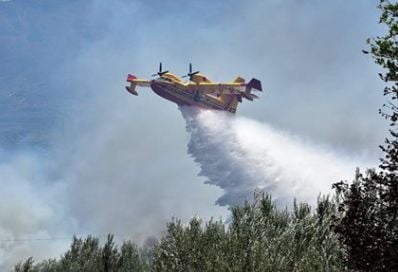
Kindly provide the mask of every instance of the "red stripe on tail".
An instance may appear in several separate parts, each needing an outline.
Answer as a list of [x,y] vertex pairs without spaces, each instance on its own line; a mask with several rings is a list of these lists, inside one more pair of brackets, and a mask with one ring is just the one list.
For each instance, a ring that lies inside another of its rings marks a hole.
[[129,74],[128,74],[127,78],[127,82],[131,82],[135,80],[136,78],[137,80],[137,77],[133,75]]

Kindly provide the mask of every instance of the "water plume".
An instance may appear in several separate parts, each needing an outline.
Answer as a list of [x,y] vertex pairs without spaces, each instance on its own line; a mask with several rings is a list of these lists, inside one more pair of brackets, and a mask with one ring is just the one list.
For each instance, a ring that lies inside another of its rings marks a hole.
[[186,121],[186,127],[191,136],[188,146],[188,152],[199,165],[200,169],[199,175],[207,178],[206,183],[218,186],[224,190],[224,194],[216,201],[218,205],[233,205],[241,203],[252,196],[254,190],[259,189],[272,194],[277,203],[284,206],[292,203],[293,198],[313,204],[320,193],[329,193],[332,183],[345,179],[350,180],[353,176],[355,168],[366,164],[362,158],[354,158],[345,154],[337,152],[326,146],[317,145],[285,132],[279,131],[270,125],[246,118],[222,112],[203,110],[181,107],[180,109]]

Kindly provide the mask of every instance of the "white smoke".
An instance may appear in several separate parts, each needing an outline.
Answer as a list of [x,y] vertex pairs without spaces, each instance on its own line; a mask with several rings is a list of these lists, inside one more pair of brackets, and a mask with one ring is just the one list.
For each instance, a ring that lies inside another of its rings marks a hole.
[[356,167],[369,165],[363,159],[350,157],[345,154],[336,152],[324,146],[317,146],[290,134],[278,131],[270,125],[227,113],[181,107],[182,113],[186,121],[187,131],[192,135],[188,147],[188,151],[200,166],[200,171],[199,175],[207,178],[206,183],[218,186],[224,190],[224,194],[216,201],[220,205],[233,205],[238,204],[251,197],[256,189],[271,193],[273,198],[278,204],[283,206],[291,204],[293,199],[314,204],[319,193],[330,193],[332,183],[337,182],[343,179],[351,180]]
[[[227,208],[214,206],[214,200],[221,192],[198,181],[196,177],[186,173],[195,173],[195,167],[188,158],[188,164],[182,160],[186,157],[185,142],[175,141],[174,135],[162,135],[160,138],[155,126],[140,122],[136,114],[137,108],[120,107],[125,110],[116,111],[110,107],[102,108],[100,102],[94,102],[98,109],[90,117],[86,115],[78,125],[69,125],[67,133],[55,141],[56,152],[34,148],[22,149],[18,151],[0,150],[0,271],[9,271],[13,265],[32,256],[35,261],[59,257],[68,247],[74,234],[80,237],[91,235],[102,238],[108,233],[114,234],[118,242],[128,239],[140,244],[145,242],[147,238],[160,235],[165,229],[166,223],[174,217],[179,218],[184,222],[197,215],[204,219],[224,217],[228,214]],[[182,141],[185,135],[183,124],[178,112],[175,112],[179,123],[170,122],[163,124],[165,128],[179,127]],[[137,131],[144,131],[148,134],[145,138],[137,140]],[[126,97],[128,93],[122,92],[116,96]],[[176,163],[167,163],[171,159]],[[111,101],[128,101],[122,99]]]
[[74,222],[70,217],[65,216],[65,211],[63,206],[57,199],[58,192],[63,191],[62,187],[59,183],[48,184],[47,170],[46,169],[49,165],[45,155],[28,151],[12,154],[0,150],[0,172],[1,186],[0,195],[1,199],[0,204],[0,270],[4,271],[14,264],[22,259],[33,255],[39,259],[44,258],[57,257],[70,241],[66,239],[49,242],[44,240],[53,237],[65,237],[65,233],[69,233],[68,231],[73,228]]

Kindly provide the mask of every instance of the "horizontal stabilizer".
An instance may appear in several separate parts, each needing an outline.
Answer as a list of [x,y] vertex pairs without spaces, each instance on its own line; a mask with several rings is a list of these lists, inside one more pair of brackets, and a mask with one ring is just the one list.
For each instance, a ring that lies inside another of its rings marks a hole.
[[251,93],[247,95],[254,99],[258,99],[259,97],[256,95]]
[[135,86],[132,85],[131,87],[127,86],[126,85],[126,90],[133,95],[136,95],[137,97],[138,94],[136,90],[135,91]]
[[259,98],[259,97],[253,94],[249,93],[242,92],[241,95],[243,97],[251,101],[253,101],[253,99],[255,99]]

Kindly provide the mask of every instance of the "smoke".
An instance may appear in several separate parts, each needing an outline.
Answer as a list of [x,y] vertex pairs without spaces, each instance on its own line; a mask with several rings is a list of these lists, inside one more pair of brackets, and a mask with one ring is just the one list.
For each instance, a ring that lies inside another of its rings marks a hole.
[[[117,241],[130,239],[138,243],[144,243],[147,238],[160,235],[165,229],[165,225],[173,216],[185,221],[196,215],[205,218],[223,216],[227,214],[227,209],[214,206],[214,200],[220,192],[201,183],[195,177],[183,176],[179,172],[193,171],[192,167],[179,160],[174,164],[164,165],[167,155],[174,159],[180,155],[186,156],[183,143],[173,151],[173,144],[161,146],[172,140],[164,136],[161,143],[150,136],[138,142],[131,141],[139,128],[130,123],[131,117],[125,115],[116,117],[111,115],[102,119],[102,125],[95,123],[86,132],[80,132],[79,139],[68,138],[63,140],[70,143],[58,143],[58,153],[24,150],[14,154],[8,151],[0,154],[1,199],[0,204],[0,271],[7,270],[14,264],[31,256],[36,260],[59,257],[67,248],[73,235],[84,236],[90,234],[96,236],[103,236],[109,233],[115,234]],[[158,153],[148,151],[152,148],[156,148]],[[147,166],[150,161],[152,172]],[[77,134],[73,129],[70,134]],[[154,135],[149,128],[148,133]]]
[[0,223],[0,269],[3,271],[20,260],[20,257],[28,257],[34,255],[38,258],[44,258],[55,257],[59,254],[60,250],[65,248],[69,240],[61,240],[48,244],[48,242],[37,240],[37,238],[43,239],[47,239],[51,237],[65,237],[65,233],[72,229],[75,222],[65,215],[65,211],[63,206],[57,199],[57,195],[64,189],[58,183],[50,184],[47,183],[48,179],[44,174],[49,172],[45,169],[51,165],[47,160],[45,155],[38,151],[30,151],[18,152],[14,154],[6,153],[0,150],[0,174],[1,180]]
[[[64,135],[51,144],[57,148],[51,151],[38,148],[23,149],[14,152],[8,151],[0,152],[0,178],[2,183],[0,209],[0,271],[9,270],[12,265],[31,256],[36,260],[59,257],[67,248],[73,235],[84,236],[88,235],[101,236],[111,233],[115,235],[117,241],[128,239],[141,244],[151,237],[160,235],[165,229],[166,224],[173,216],[185,221],[196,215],[206,219],[213,217],[225,217],[228,213],[226,208],[214,206],[214,199],[221,193],[216,188],[212,188],[200,182],[197,177],[187,174],[195,171],[195,165],[182,161],[186,156],[183,120],[179,118],[164,125],[164,130],[174,128],[180,132],[181,138],[178,142],[173,135],[158,135],[156,126],[149,126],[144,122],[138,122],[137,108],[128,107],[128,92],[117,92],[116,97],[108,96],[108,103],[92,102],[96,109],[90,114],[85,114],[81,121],[70,125]],[[123,105],[126,110],[116,111],[108,105],[114,101],[124,101],[117,105]],[[145,138],[135,140],[139,131],[148,134]],[[178,111],[173,112],[180,118]]]
[[221,112],[194,109],[182,107],[180,109],[186,121],[187,131],[192,135],[188,145],[188,152],[200,166],[200,171],[199,175],[207,178],[206,183],[218,186],[224,190],[224,194],[216,201],[220,205],[233,205],[241,203],[253,195],[254,190],[259,189],[272,194],[274,200],[281,206],[291,205],[293,198],[314,204],[319,193],[326,194],[330,192],[332,183],[345,179],[351,180],[356,167],[368,165],[363,158],[355,158],[332,150],[325,146],[316,145],[288,133],[279,131],[267,124]]
[[[159,135],[156,131],[160,128],[156,126],[149,126],[138,121],[137,113],[138,109],[131,108],[125,111],[116,111],[108,106],[103,108],[96,102],[97,109],[92,117],[87,119],[92,125],[85,124],[85,131],[76,131],[80,138],[69,148],[64,147],[58,165],[65,166],[61,171],[59,179],[67,186],[63,198],[69,212],[87,232],[98,233],[105,233],[110,232],[128,237],[137,242],[141,242],[151,235],[158,235],[165,227],[165,223],[173,217],[177,217],[184,221],[197,214],[205,218],[226,214],[226,209],[214,207],[214,199],[220,192],[199,182],[186,173],[193,172],[194,165],[190,165],[176,158],[186,157],[184,141],[173,143],[174,135]],[[181,136],[185,135],[181,117],[178,123]],[[173,128],[175,124],[171,121],[163,125],[165,130]],[[137,139],[137,133],[147,133],[145,138]],[[127,92],[121,92],[120,97],[129,97]]]

